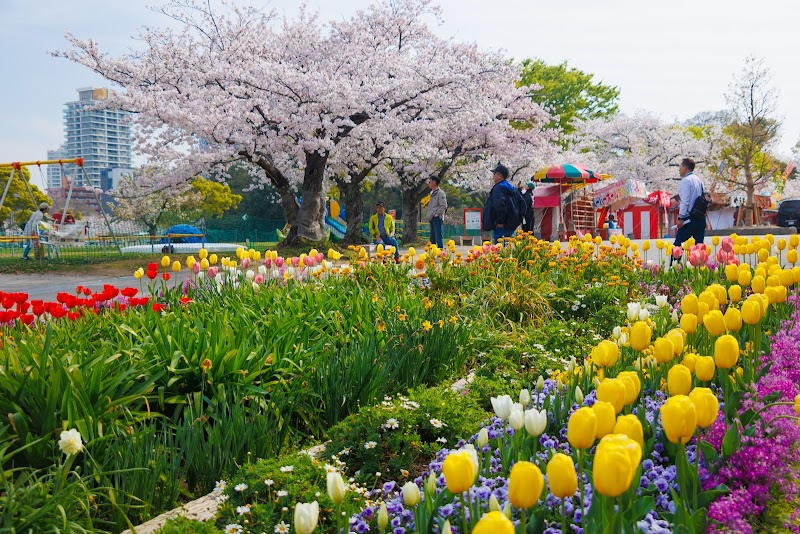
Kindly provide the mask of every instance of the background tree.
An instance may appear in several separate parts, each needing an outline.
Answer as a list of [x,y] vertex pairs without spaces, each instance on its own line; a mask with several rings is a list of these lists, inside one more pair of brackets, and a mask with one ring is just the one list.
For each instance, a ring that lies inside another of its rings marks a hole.
[[619,88],[594,81],[594,75],[569,66],[566,61],[557,65],[549,65],[540,59],[524,59],[521,64],[522,69],[518,85],[537,87],[539,88],[531,93],[533,101],[542,106],[552,117],[546,127],[559,130],[566,136],[574,133],[577,121],[585,121],[597,119],[607,119],[618,113]]
[[[24,224],[42,201],[52,205],[52,200],[35,185],[30,182],[30,173],[26,167],[22,167],[20,171],[15,172],[3,206],[0,210],[0,226],[16,225],[18,227]],[[0,196],[7,183],[12,170],[10,167],[1,167],[0,172]],[[25,185],[27,181],[35,199],[35,205]]]
[[772,76],[763,59],[748,56],[745,60],[742,70],[733,78],[726,95],[726,100],[730,108],[731,122],[724,130],[728,137],[723,152],[723,157],[730,169],[730,174],[724,178],[734,189],[743,190],[746,195],[745,204],[739,214],[740,220],[744,214],[745,224],[760,224],[760,214],[755,202],[756,190],[775,177],[781,164],[769,151],[776,140],[780,124],[775,116],[777,105],[778,91],[772,84]]

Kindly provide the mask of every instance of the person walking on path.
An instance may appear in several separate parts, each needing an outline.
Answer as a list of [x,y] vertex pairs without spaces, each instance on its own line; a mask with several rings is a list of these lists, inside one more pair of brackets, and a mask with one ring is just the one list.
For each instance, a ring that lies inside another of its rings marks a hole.
[[519,224],[519,220],[512,220],[523,215],[516,213],[515,204],[515,197],[519,195],[518,190],[508,181],[509,171],[507,167],[498,164],[492,171],[494,184],[484,207],[483,220],[483,231],[492,231],[492,242],[496,243],[499,238],[511,237]]
[[684,158],[679,168],[679,174],[681,178],[679,193],[680,198],[676,237],[673,246],[680,247],[690,238],[694,238],[696,243],[703,243],[705,236],[705,208],[698,210],[696,204],[699,198],[704,195],[704,189],[702,181],[694,172],[695,162],[692,158]]
[[447,206],[446,194],[439,186],[441,178],[435,175],[431,175],[428,181],[428,185],[431,190],[429,204],[428,202],[426,217],[430,224],[430,243],[435,244],[441,249],[443,246],[443,219]]
[[39,209],[32,214],[28,220],[23,231],[24,235],[28,237],[23,253],[22,258],[24,260],[29,260],[29,254],[31,249],[34,244],[38,244],[38,237],[39,223],[43,220],[53,220],[48,213],[50,208],[50,207],[46,202],[42,202],[39,206]]
[[371,216],[369,220],[369,232],[373,239],[373,244],[382,244],[385,246],[393,246],[395,250],[395,260],[399,259],[399,247],[395,235],[395,223],[391,214],[386,213],[384,201],[378,201],[376,204],[376,213]]
[[532,181],[529,181],[522,187],[521,192],[522,196],[525,201],[526,209],[523,219],[522,230],[526,232],[533,232],[535,226],[533,202],[534,204],[533,192],[535,185]]

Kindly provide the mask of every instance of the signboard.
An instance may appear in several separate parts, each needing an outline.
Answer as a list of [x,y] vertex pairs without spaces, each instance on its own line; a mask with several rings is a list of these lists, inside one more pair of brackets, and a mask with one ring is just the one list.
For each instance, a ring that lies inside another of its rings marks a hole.
[[625,180],[627,181],[616,182],[602,188],[595,192],[593,203],[595,209],[599,209],[603,207],[607,207],[621,200],[630,198],[643,199],[647,198],[646,186],[643,182],[636,180]]
[[480,232],[482,225],[482,209],[478,208],[464,208],[464,217],[465,233],[471,230]]

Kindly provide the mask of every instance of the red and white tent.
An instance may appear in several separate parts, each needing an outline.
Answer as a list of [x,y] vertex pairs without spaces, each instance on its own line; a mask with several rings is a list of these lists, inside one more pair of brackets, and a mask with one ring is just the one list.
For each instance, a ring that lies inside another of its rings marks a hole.
[[537,185],[533,191],[534,204],[535,232],[542,239],[550,241],[558,241],[558,229],[560,222],[560,216],[561,188],[557,185]]

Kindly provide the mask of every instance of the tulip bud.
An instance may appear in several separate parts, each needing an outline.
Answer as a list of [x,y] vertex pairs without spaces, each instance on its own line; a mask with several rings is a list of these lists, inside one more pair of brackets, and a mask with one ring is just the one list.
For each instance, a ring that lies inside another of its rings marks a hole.
[[544,385],[544,380],[543,376],[540,375],[537,380],[536,385],[536,389],[537,393],[541,393],[543,389]]
[[520,404],[524,407],[531,403],[531,395],[528,389],[522,389],[520,392],[519,396],[519,400]]
[[487,427],[483,427],[479,432],[476,441],[477,446],[482,449],[487,445],[489,440],[488,431]]
[[576,363],[574,357],[572,357],[566,369],[567,374],[571,376],[574,372],[575,367]]
[[547,414],[546,410],[539,411],[534,408],[526,411],[524,415],[524,424],[527,432],[534,437],[540,436],[545,430],[547,426]]
[[170,257],[165,255],[165,256],[162,257],[161,262],[161,266],[165,268],[169,266],[171,262]]
[[621,327],[619,326],[615,326],[612,332],[612,335],[615,340],[619,339],[622,333]]
[[510,501],[506,501],[506,502],[503,508],[503,514],[506,518],[510,520],[512,517],[512,510]]
[[437,482],[435,475],[431,472],[429,476],[425,482],[425,490],[427,494],[434,497],[436,496]]
[[450,525],[449,520],[446,520],[442,528],[441,533],[442,534],[452,534],[452,530]]
[[581,404],[583,403],[584,397],[583,393],[580,387],[576,385],[575,392],[575,399],[576,403],[580,405]]
[[521,430],[525,425],[524,413],[522,409],[517,409],[515,406],[512,410],[508,420],[511,427],[516,431]]
[[[319,513],[319,506],[317,501],[310,503],[297,503],[295,508],[294,521],[295,530],[297,534],[311,534],[315,529],[317,525]],[[388,513],[387,515],[387,524],[388,522]],[[380,514],[379,516],[379,523],[380,521]]]
[[388,511],[385,502],[382,502],[377,515],[377,522],[379,530],[382,532],[385,530],[389,522]]
[[340,473],[338,472],[327,472],[327,491],[331,501],[335,504],[340,504],[344,499],[346,492],[346,487]]
[[673,310],[671,315],[671,319],[673,324],[678,324],[679,322],[679,317],[677,311],[678,310]]
[[421,498],[419,487],[413,482],[407,482],[402,488],[402,493],[404,501],[407,506],[414,507],[420,502]]
[[499,502],[494,494],[491,494],[489,501],[489,511],[495,511],[500,512],[501,508]]

